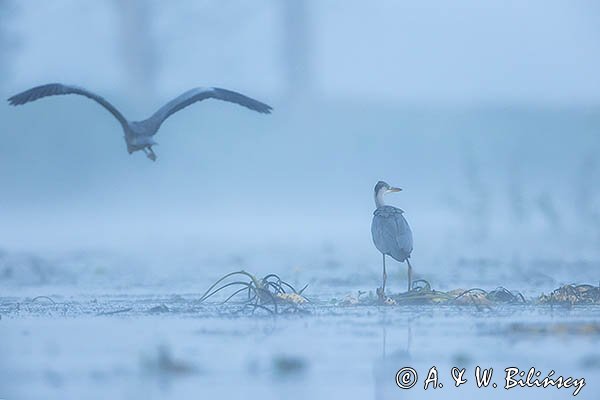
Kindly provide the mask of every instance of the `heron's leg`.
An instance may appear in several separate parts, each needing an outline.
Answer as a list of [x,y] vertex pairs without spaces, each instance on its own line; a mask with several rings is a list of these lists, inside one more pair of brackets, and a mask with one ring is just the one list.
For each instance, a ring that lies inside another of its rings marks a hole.
[[153,161],[157,160],[156,159],[156,155],[153,150],[151,146],[148,147],[143,149],[145,152],[148,158],[149,158]]
[[383,254],[383,277],[382,292],[385,293],[386,282],[387,278],[385,259],[385,254]]
[[409,292],[412,288],[412,267],[408,258],[407,257],[406,261],[408,265],[408,290]]

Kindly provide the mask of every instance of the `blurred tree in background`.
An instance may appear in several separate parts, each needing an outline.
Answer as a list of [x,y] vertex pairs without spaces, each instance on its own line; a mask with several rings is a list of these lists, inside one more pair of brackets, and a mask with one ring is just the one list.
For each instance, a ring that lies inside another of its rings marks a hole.
[[118,37],[118,45],[120,52],[125,78],[128,88],[127,92],[134,96],[133,99],[138,103],[151,102],[155,95],[159,73],[159,59],[154,29],[156,8],[154,2],[142,0],[130,0],[126,1],[114,0],[117,15]]
[[14,13],[16,9],[16,5],[13,0],[0,0],[0,79],[0,88],[5,86],[11,74],[11,61],[13,58],[13,51],[17,43],[15,35],[10,28],[9,24],[10,18]]
[[281,2],[282,10],[283,32],[283,60],[286,97],[293,100],[301,99],[309,93],[313,85],[311,60],[312,50],[310,45],[311,35],[310,4],[309,0],[296,0],[294,1],[285,1]]

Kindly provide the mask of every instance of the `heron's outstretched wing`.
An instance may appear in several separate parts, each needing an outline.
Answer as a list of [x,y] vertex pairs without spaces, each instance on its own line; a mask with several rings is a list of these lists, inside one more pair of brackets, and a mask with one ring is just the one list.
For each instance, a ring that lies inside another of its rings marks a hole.
[[85,89],[79,87],[60,84],[61,83],[53,83],[49,84],[38,86],[13,96],[8,99],[9,103],[14,106],[20,105],[37,100],[41,98],[49,96],[73,94],[82,95],[95,101],[104,107],[114,116],[118,119],[122,126],[127,126],[127,121],[119,111],[115,107],[102,97]]
[[236,92],[218,88],[208,87],[206,88],[200,87],[189,90],[166,104],[150,117],[147,121],[153,125],[155,132],[159,128],[162,123],[171,115],[196,102],[211,98],[235,103],[260,113],[269,114],[273,108],[268,105]]

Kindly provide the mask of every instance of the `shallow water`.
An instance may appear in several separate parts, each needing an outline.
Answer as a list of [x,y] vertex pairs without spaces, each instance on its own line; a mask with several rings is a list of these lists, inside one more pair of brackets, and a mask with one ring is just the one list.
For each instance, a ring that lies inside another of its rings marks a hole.
[[[194,396],[213,398],[377,398],[459,398],[481,396],[487,398],[533,398],[564,399],[572,397],[573,388],[524,388],[504,389],[504,368],[517,367],[528,370],[531,366],[542,372],[542,378],[554,369],[557,375],[584,377],[586,384],[576,398],[597,399],[600,392],[600,307],[497,306],[490,310],[479,310],[470,306],[406,306],[386,307],[356,306],[344,307],[329,305],[326,299],[314,298],[306,313],[272,316],[260,312],[239,314],[239,305],[197,304],[195,294],[154,295],[150,294],[96,294],[33,299],[13,296],[0,298],[0,350],[3,356],[0,362],[1,397],[6,399],[27,398],[63,399],[68,398],[187,398]],[[411,366],[418,372],[419,382],[411,389],[401,390],[395,383],[396,371]],[[493,378],[499,388],[476,388],[473,373],[477,365],[495,370]],[[423,390],[423,383],[431,366],[437,367],[442,388]],[[466,368],[467,383],[455,389],[449,373],[453,366]]]

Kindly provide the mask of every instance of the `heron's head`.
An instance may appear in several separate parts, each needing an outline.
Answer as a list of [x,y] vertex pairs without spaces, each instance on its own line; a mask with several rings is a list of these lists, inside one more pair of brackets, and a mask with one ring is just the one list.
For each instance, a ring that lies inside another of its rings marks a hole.
[[391,186],[387,183],[383,181],[379,181],[375,186],[374,190],[375,194],[376,197],[381,196],[388,193],[398,192],[402,190],[401,188],[393,187]]

